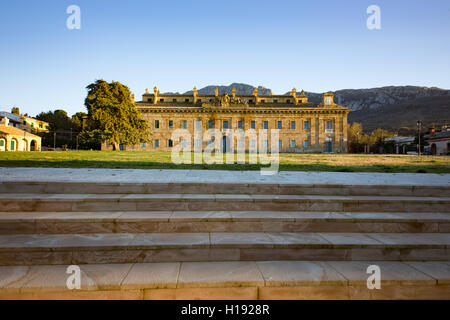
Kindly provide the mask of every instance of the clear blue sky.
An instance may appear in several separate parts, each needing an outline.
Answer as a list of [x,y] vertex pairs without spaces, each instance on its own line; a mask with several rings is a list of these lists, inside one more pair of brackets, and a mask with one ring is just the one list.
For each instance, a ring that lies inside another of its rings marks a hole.
[[[450,0],[411,1],[397,0],[375,0],[247,1],[243,0],[209,1],[172,1],[40,0],[1,0],[0,6],[0,111],[16,105],[23,111],[33,116],[42,111],[64,108],[70,114],[85,110],[84,101],[87,85],[97,79],[114,80],[127,84],[139,99],[145,89],[157,85],[162,92],[171,91],[182,92],[207,85],[240,82],[268,87],[276,93],[285,93],[294,87],[316,92],[349,88],[365,88],[392,85],[414,85],[450,88]],[[81,30],[67,30],[66,25],[66,7],[76,3],[81,9]],[[368,30],[366,26],[367,6],[375,4],[381,8],[381,30]]]

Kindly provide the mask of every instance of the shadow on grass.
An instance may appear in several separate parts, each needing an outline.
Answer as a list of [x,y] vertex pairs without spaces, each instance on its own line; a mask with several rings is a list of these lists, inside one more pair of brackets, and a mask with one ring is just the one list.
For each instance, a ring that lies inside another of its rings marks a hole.
[[[197,169],[210,170],[257,170],[269,167],[269,165],[255,164],[183,164],[178,165],[171,163],[136,161],[114,161],[82,160],[66,160],[56,161],[34,160],[0,160],[0,167],[41,167],[64,168],[98,168],[121,169],[188,169],[193,170]],[[344,166],[324,164],[317,163],[313,164],[285,164],[281,163],[279,166],[279,171],[312,171],[335,172],[374,172],[397,173],[450,173],[450,168],[446,166],[430,166],[398,165],[348,166]]]

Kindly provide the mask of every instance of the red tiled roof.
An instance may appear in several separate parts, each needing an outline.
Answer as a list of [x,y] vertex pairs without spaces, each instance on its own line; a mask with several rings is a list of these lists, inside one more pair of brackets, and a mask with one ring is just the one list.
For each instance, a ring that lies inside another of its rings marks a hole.
[[35,135],[20,129],[10,126],[8,126],[0,125],[0,132],[13,135],[24,136],[32,136],[37,138],[41,138],[39,136]]

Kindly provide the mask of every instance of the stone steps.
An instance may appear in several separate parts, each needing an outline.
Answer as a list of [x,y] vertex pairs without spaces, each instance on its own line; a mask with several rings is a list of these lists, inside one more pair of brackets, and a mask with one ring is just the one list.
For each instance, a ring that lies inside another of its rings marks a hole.
[[244,261],[273,260],[378,260],[394,261],[423,260],[450,260],[450,233],[338,233],[274,232],[219,232],[215,233],[184,233],[98,234],[0,235],[0,265],[74,264],[118,263],[170,262],[181,261],[221,261],[225,260]]
[[[346,299],[450,299],[450,261],[423,262],[417,261],[399,262],[377,261],[223,261],[219,262],[186,262],[123,264],[103,264],[81,265],[81,289],[69,290],[66,285],[68,275],[66,271],[67,265],[17,266],[0,266],[0,299],[186,299]],[[371,265],[379,266],[381,273],[381,289],[367,289],[367,268]]]
[[0,234],[79,234],[102,233],[134,233],[209,232],[336,232],[385,233],[450,232],[450,213],[416,212],[357,212],[353,213],[339,212],[296,212],[256,211],[127,211],[112,212],[0,212]]
[[[19,298],[62,298],[203,299],[326,299],[399,299],[450,299],[450,186],[317,185],[278,183],[203,183],[23,182],[0,182],[0,299]],[[67,279],[66,266],[75,264],[82,268],[82,290],[69,291],[65,285]],[[370,264],[381,265],[383,290],[367,290],[367,268]]]
[[281,211],[375,212],[448,212],[450,207],[450,197],[365,196],[331,196],[309,195],[266,195],[226,194],[80,194],[52,194],[0,193],[0,210],[9,212],[26,211],[47,211],[64,212],[71,211],[75,212],[86,211],[206,211],[266,211],[270,210]]
[[283,184],[265,183],[205,183],[136,183],[124,182],[120,183],[108,182],[74,182],[6,181],[0,182],[0,193],[60,194],[227,194],[292,195],[324,195],[347,196],[386,196],[429,197],[450,197],[450,186],[421,186],[393,185],[360,185],[338,184],[299,184],[287,183]]

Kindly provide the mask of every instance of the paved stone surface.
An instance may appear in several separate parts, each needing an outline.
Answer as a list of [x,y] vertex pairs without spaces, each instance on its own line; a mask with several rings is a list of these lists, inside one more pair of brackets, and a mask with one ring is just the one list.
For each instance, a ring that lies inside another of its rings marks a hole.
[[374,185],[400,185],[413,186],[417,185],[428,186],[450,186],[450,174],[391,173],[368,173],[336,172],[283,172],[270,176],[262,176],[259,171],[236,171],[214,170],[153,170],[131,169],[102,169],[48,168],[0,168],[0,181],[75,181],[98,182],[155,182],[163,183],[172,182],[224,182],[257,183],[315,184]]
[[122,282],[122,289],[128,289],[154,288],[152,289],[161,288],[175,288],[180,267],[180,263],[143,263],[139,264],[134,264],[128,274]]
[[377,265],[380,269],[381,286],[397,284],[408,285],[413,285],[418,283],[428,285],[435,285],[437,281],[430,276],[411,267],[405,263],[388,261],[334,261],[332,262],[326,262],[330,265],[347,279],[348,279],[350,285],[365,285],[371,273],[367,273],[367,268],[372,265]]
[[307,285],[327,285],[331,284],[338,285],[345,285],[347,281],[344,277],[326,263],[322,262],[298,261],[264,261],[262,262],[257,262],[258,268],[260,269],[265,281],[266,286],[284,286]]
[[259,271],[255,262],[231,261],[233,262],[182,262],[178,283],[178,288],[197,287],[227,287],[236,286],[240,287],[245,286],[264,286],[264,280]]

